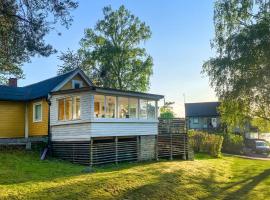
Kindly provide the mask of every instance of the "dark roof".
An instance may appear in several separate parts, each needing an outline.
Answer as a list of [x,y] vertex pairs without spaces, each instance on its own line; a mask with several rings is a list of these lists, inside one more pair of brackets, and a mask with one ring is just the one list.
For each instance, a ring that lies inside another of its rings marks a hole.
[[[47,97],[49,93],[59,93],[56,91],[57,92],[51,91],[55,88],[67,78],[72,75],[75,71],[82,72],[79,68],[69,72],[43,81],[30,85],[23,87],[12,87],[0,85],[0,100],[23,101],[33,100],[38,98]],[[94,90],[97,92],[105,92],[115,94],[130,96],[141,97],[151,99],[160,99],[165,97],[161,95],[159,95],[146,93],[130,91],[114,89],[101,87],[97,87],[93,86],[94,87],[86,88],[81,89],[84,90]],[[74,91],[78,91],[78,89],[73,89],[69,90],[66,90],[61,93],[75,92]],[[89,79],[88,82],[92,82]],[[88,79],[86,76],[84,77]],[[81,74],[84,75],[84,73]]]
[[218,110],[217,109],[220,104],[220,102],[202,102],[200,103],[185,103],[185,113],[186,117],[192,117],[215,116],[219,116]]
[[47,97],[48,93],[52,91],[55,87],[75,72],[75,70],[69,72],[62,75],[57,76],[40,82],[23,87],[12,87],[8,86],[0,85],[0,100],[25,101],[41,98],[44,97]]

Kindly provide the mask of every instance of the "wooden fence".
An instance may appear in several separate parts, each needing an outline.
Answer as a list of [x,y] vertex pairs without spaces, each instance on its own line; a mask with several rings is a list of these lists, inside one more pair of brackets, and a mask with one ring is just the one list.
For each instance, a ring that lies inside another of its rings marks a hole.
[[92,138],[91,141],[81,142],[53,142],[52,146],[53,148],[53,156],[69,161],[73,163],[77,163],[85,165],[101,165],[109,163],[116,163],[126,161],[138,161],[138,147],[139,137],[112,137],[110,138]]
[[175,157],[181,157],[186,160],[189,149],[188,146],[188,139],[186,131],[185,120],[186,119],[178,118],[164,119],[160,118],[159,121],[158,133],[157,142],[157,158],[167,158],[172,159]]

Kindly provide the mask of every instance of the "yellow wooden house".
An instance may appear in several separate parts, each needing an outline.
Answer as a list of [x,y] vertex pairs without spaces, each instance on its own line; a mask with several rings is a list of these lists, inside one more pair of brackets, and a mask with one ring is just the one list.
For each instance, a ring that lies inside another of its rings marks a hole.
[[[0,85],[0,141],[7,141],[12,143],[14,141],[28,141],[32,139],[39,142],[38,137],[42,140],[47,138],[49,130],[49,117],[50,93],[55,91],[68,90],[80,87],[88,87],[92,84],[88,78],[80,69],[76,69],[65,74],[54,77],[34,84],[23,87],[17,87],[17,80],[13,78],[9,80],[9,85]],[[18,140],[23,139],[25,140]]]

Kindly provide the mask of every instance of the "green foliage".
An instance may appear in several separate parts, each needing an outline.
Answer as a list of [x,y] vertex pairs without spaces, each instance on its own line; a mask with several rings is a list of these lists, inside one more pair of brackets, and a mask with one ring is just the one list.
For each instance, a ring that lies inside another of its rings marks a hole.
[[164,111],[160,113],[160,118],[174,118],[175,117],[173,112],[171,111]]
[[244,141],[243,136],[234,134],[232,133],[227,133],[223,135],[224,139],[222,147],[222,152],[236,154],[242,154],[244,146]]
[[[218,97],[224,102],[223,107],[223,111],[227,111],[225,119],[226,122],[237,123],[243,124],[246,118],[252,118],[256,117],[270,122],[270,106],[269,108],[270,98],[269,94],[270,92],[270,36],[270,0],[262,1],[232,0],[217,0],[215,3],[214,15],[215,37],[212,42],[212,46],[216,51],[216,57],[210,58],[203,66],[203,72],[209,76],[211,85],[215,90]],[[231,112],[233,110],[236,112]]]
[[75,53],[70,51],[63,53],[59,58],[63,61],[63,65],[59,67],[59,75],[79,66],[87,74],[96,85],[106,87],[126,90],[141,91],[147,91],[149,87],[150,76],[152,75],[152,68],[153,64],[152,57],[147,54],[145,49],[141,47],[141,43],[147,41],[151,36],[150,27],[136,17],[122,5],[118,10],[114,10],[109,6],[103,9],[104,18],[98,21],[94,29],[89,28],[85,30],[84,38],[81,39],[79,50]]
[[270,121],[266,120],[265,120],[261,118],[255,117],[257,118],[253,118],[251,122],[252,126],[257,127],[260,133],[261,131],[261,133],[264,132],[262,133],[270,132]]
[[163,118],[173,118],[175,117],[175,113],[174,115],[172,104],[173,106],[174,102],[165,102],[165,103],[160,109],[160,117]]
[[189,143],[195,152],[200,152],[207,153],[212,156],[215,157],[220,157],[221,155],[221,151],[223,140],[223,136],[214,134],[210,134],[206,132],[191,130],[188,132],[189,138]]
[[244,102],[226,99],[225,101],[221,102],[221,104],[218,109],[221,116],[221,123],[225,124],[229,132],[234,132],[236,127],[237,128],[238,128],[240,132],[244,133],[246,129],[246,125],[250,123],[251,117],[249,117],[249,110],[247,106]]
[[43,56],[48,56],[55,52],[53,48],[50,44],[46,44],[44,38],[54,27],[53,25],[58,22],[68,28],[71,24],[72,18],[70,15],[71,10],[77,7],[77,3],[72,0],[64,0],[30,1],[8,0],[1,0],[0,3],[0,83],[5,83],[8,77],[13,76],[19,78],[23,78],[23,72],[20,66],[25,62],[29,62],[31,57],[36,55]]

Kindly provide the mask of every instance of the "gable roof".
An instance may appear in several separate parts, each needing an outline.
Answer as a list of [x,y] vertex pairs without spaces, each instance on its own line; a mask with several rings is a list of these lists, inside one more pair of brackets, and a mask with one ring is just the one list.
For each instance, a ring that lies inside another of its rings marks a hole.
[[217,109],[220,104],[220,102],[202,102],[200,103],[185,103],[185,113],[186,117],[200,117],[215,116],[219,116],[218,110]]
[[79,73],[81,73],[81,69],[76,69],[66,73],[46,80],[33,84],[23,87],[12,87],[8,86],[0,85],[0,100],[24,101],[32,100],[40,98],[47,97],[49,93],[50,92],[54,89],[60,84],[68,79],[72,78],[74,76]]

